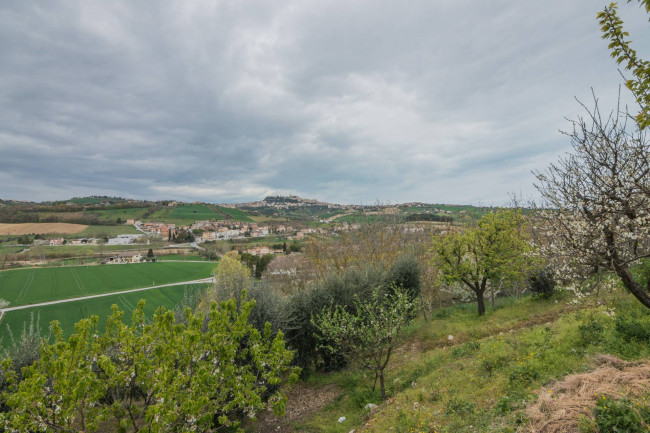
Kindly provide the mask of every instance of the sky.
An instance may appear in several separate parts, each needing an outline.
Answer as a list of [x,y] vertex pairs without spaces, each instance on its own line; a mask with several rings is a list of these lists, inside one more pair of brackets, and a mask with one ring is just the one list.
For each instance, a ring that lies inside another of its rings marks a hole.
[[[614,108],[622,79],[602,37],[595,15],[610,0],[484,1],[477,0],[347,1],[284,0],[251,1],[211,0],[138,2],[118,0],[51,1],[45,2],[0,0],[0,198],[39,201],[90,195],[104,195],[153,200],[164,199],[218,203],[260,200],[267,195],[290,194],[337,203],[388,203],[420,202],[495,205],[507,202],[512,194],[535,199],[533,170],[542,170],[572,147],[560,131],[571,127],[568,121],[582,113],[576,98],[590,105],[592,88],[604,109]],[[650,58],[649,17],[634,4],[621,3],[620,11],[635,47],[643,58]],[[636,110],[627,89],[621,89],[622,101]]]

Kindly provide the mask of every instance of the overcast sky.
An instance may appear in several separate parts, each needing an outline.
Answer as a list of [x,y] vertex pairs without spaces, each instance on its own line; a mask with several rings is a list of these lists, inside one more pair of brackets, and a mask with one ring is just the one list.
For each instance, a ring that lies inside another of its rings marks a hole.
[[[0,199],[50,200],[87,195],[113,195],[131,198],[195,200],[226,202],[258,200],[269,194],[292,194],[340,203],[413,202],[503,204],[512,192],[534,197],[532,169],[542,169],[571,147],[560,132],[580,110],[574,96],[588,102],[592,86],[606,107],[613,107],[621,78],[594,16],[610,0],[484,1],[477,0],[369,1],[318,1],[314,0],[250,1],[22,1],[0,0]],[[648,15],[625,2],[619,6],[637,50],[650,58]],[[632,102],[626,89],[622,90],[625,101]]]

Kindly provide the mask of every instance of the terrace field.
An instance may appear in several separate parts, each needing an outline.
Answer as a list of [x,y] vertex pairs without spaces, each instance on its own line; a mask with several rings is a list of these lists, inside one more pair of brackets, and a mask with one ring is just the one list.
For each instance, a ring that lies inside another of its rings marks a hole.
[[149,263],[64,267],[20,269],[0,271],[0,298],[9,301],[11,306],[25,305],[56,300],[163,284],[187,281],[210,277],[216,264],[208,262],[204,263],[193,263],[169,262],[167,263]]
[[113,295],[86,300],[75,301],[39,307],[34,307],[7,312],[0,323],[0,347],[9,345],[11,339],[2,337],[8,335],[8,327],[16,338],[20,337],[24,324],[29,325],[33,314],[34,324],[40,326],[43,336],[47,335],[47,330],[51,321],[55,320],[59,321],[66,336],[72,332],[74,324],[80,320],[95,315],[99,316],[99,329],[103,330],[108,316],[111,312],[111,305],[116,304],[125,314],[125,322],[129,323],[132,311],[141,299],[146,300],[145,310],[148,318],[152,315],[159,306],[171,309],[187,295],[192,295],[205,289],[208,285],[202,284],[194,284],[192,285],[166,287],[137,292]]

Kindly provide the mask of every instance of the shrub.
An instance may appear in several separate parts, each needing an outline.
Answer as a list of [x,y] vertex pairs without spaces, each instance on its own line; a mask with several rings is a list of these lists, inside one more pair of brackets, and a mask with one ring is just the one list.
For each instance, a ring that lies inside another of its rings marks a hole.
[[554,278],[552,270],[548,267],[543,269],[537,270],[531,273],[528,278],[529,282],[528,288],[533,294],[543,299],[548,299],[555,293],[556,287],[556,282]]
[[590,345],[594,345],[599,344],[602,340],[604,331],[604,327],[603,323],[592,315],[591,315],[582,321],[578,327],[580,338],[580,342],[585,346]]
[[617,334],[626,341],[645,342],[650,341],[650,323],[633,316],[618,316],[615,321],[615,329]]
[[321,338],[320,332],[312,323],[312,318],[320,314],[324,309],[339,306],[352,313],[356,299],[370,299],[374,288],[384,287],[385,282],[384,273],[380,268],[369,266],[362,269],[347,269],[342,274],[336,273],[327,274],[323,280],[311,286],[306,290],[294,293],[289,299],[286,308],[286,322],[284,331],[291,348],[295,351],[295,362],[302,368],[304,372],[312,368],[331,370],[340,368],[346,365],[345,359],[340,354],[318,347],[327,345]]
[[421,282],[421,272],[419,262],[412,256],[401,256],[390,268],[386,279],[387,287],[390,291],[391,286],[401,287],[405,289],[409,297],[412,302],[420,296]]

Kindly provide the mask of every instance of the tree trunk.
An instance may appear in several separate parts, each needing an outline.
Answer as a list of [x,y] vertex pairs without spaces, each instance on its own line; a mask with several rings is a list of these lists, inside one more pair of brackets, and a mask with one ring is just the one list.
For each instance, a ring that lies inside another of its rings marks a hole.
[[486,287],[487,279],[488,278],[484,277],[483,278],[480,285],[476,291],[478,307],[478,312],[479,316],[483,316],[485,313],[485,308],[484,295]]
[[380,371],[379,374],[380,387],[381,397],[382,400],[385,400],[386,398],[385,388],[383,371]]
[[485,313],[485,308],[484,293],[481,291],[477,291],[476,295],[478,307],[478,312],[479,316],[483,316]]
[[631,293],[645,306],[650,309],[650,296],[639,283],[634,280],[626,264],[619,264],[614,260],[614,267],[615,271],[622,281],[624,285],[628,290]]

